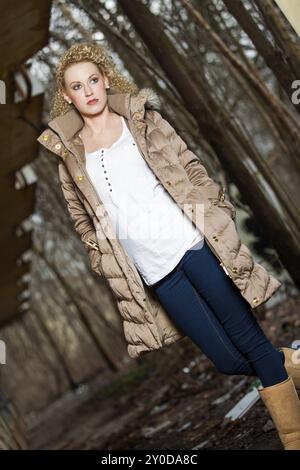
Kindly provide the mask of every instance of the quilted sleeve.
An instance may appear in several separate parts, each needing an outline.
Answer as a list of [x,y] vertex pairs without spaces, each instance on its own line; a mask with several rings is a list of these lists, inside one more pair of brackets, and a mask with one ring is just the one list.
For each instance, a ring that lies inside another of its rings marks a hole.
[[222,188],[210,178],[204,166],[196,155],[188,148],[186,143],[179,135],[167,120],[163,118],[159,112],[155,110],[150,110],[151,117],[158,128],[162,130],[164,134],[171,143],[173,148],[178,156],[179,161],[185,170],[192,184],[197,187],[205,188],[207,192],[211,194],[211,199],[234,219],[236,214],[235,208],[229,200],[225,200],[225,188]]
[[91,263],[91,267],[97,274],[101,275],[99,270],[100,252],[96,236],[96,231],[93,223],[90,217],[82,203],[79,199],[76,193],[73,181],[64,163],[61,161],[58,165],[58,173],[62,191],[67,204],[67,208],[71,218],[73,220],[75,229],[80,236],[81,240],[87,250]]

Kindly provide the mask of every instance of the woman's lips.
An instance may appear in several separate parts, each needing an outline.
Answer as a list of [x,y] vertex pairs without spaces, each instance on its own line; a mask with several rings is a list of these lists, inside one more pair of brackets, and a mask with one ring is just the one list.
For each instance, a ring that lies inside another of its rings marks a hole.
[[86,104],[91,105],[92,105],[98,102],[98,99],[94,99],[92,100],[91,100]]

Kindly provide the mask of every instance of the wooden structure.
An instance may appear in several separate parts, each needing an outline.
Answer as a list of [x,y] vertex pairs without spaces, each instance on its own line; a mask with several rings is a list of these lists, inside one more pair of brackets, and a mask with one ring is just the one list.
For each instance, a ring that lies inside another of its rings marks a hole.
[[[26,181],[21,188],[17,190],[16,179],[16,172],[29,163],[38,155],[38,145],[36,138],[39,132],[42,115],[42,95],[31,97],[31,91],[30,80],[26,80],[26,70],[23,63],[47,44],[51,6],[51,0],[12,0],[1,9],[0,24],[0,78],[2,98],[5,89],[5,101],[0,100],[0,195],[1,223],[0,240],[2,255],[0,266],[0,327],[13,320],[28,308],[28,302],[24,302],[24,294],[26,287],[24,280],[24,275],[29,272],[30,264],[21,257],[31,247],[31,234],[24,223],[34,211],[35,195],[35,184],[26,185]],[[14,98],[16,89],[15,76],[16,72],[21,72],[24,76],[27,87],[24,99],[16,103]]]

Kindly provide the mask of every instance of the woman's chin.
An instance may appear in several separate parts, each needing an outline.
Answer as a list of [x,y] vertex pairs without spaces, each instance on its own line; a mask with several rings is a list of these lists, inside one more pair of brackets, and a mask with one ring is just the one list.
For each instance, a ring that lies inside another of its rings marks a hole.
[[79,110],[80,113],[86,116],[91,116],[91,117],[96,115],[102,112],[102,109],[101,104],[97,104],[95,105],[88,105],[84,107],[84,109]]

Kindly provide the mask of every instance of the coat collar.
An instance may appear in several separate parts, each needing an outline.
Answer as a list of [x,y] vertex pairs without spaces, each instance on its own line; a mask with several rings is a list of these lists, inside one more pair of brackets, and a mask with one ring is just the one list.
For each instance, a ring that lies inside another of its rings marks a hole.
[[[153,109],[160,109],[160,99],[155,90],[151,88],[142,88],[137,94],[125,93],[112,93],[107,95],[107,103],[110,110],[123,116],[127,119],[131,118],[139,120],[143,119],[145,110],[146,108]],[[48,122],[48,126],[58,134],[64,142],[76,139],[78,133],[83,126],[84,122],[79,112],[74,108],[63,115],[55,118]]]

